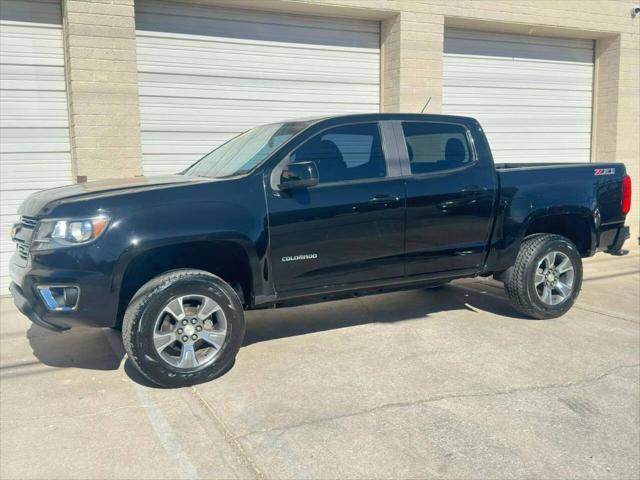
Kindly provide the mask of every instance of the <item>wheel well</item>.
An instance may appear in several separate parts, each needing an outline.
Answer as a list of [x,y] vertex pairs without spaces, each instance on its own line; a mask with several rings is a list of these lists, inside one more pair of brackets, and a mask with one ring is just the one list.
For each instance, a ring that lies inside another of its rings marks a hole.
[[251,270],[248,256],[243,248],[236,243],[225,241],[215,242],[196,242],[160,247],[145,251],[133,259],[126,268],[120,287],[118,317],[120,322],[131,299],[141,286],[153,278],[167,271],[185,268],[202,270],[215,274],[224,280],[237,290],[243,303],[250,298],[251,290]]
[[556,215],[541,217],[534,220],[528,227],[525,236],[538,233],[545,233],[562,235],[572,241],[576,246],[582,257],[589,256],[591,251],[591,229],[587,219],[579,215],[563,214],[565,215]]

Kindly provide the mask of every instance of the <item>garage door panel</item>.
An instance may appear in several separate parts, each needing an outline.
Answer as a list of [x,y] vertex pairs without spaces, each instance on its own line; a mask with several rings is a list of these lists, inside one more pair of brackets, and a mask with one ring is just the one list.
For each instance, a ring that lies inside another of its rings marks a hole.
[[144,131],[152,130],[151,125],[173,125],[173,131],[184,131],[188,125],[209,123],[210,128],[227,128],[230,122],[244,125],[248,119],[253,125],[260,124],[255,121],[251,122],[251,117],[255,115],[267,121],[274,121],[274,119],[295,118],[326,114],[339,114],[347,111],[352,113],[363,112],[370,112],[374,105],[343,102],[330,103],[326,102],[266,102],[262,101],[246,102],[242,106],[232,99],[214,99],[190,98],[199,106],[193,110],[200,111],[204,108],[207,112],[206,116],[194,118],[185,117],[185,115],[194,115],[186,104],[182,109],[171,108],[169,114],[163,114],[162,107],[151,107],[141,109],[141,115],[155,115],[154,119],[148,119],[144,124]]
[[[1,17],[3,25],[10,24],[22,24],[28,28],[45,27],[49,26],[58,27],[61,25],[61,9],[60,0],[2,0],[2,8]],[[55,35],[53,32],[49,34]]]
[[[590,89],[585,89],[559,90],[555,88],[544,88],[543,84],[536,88],[529,88],[525,85],[515,87],[511,84],[504,87],[487,87],[471,86],[460,88],[453,86],[444,87],[443,91],[446,95],[455,96],[462,98],[478,98],[482,99],[487,98],[492,100],[496,99],[505,98],[522,99],[523,103],[525,102],[548,99],[552,100],[563,99],[570,101],[577,102],[590,108],[591,104],[589,100],[591,91]],[[568,105],[563,102],[562,105],[567,108]]]
[[528,149],[524,152],[522,148],[508,149],[492,149],[493,156],[497,158],[508,158],[508,160],[499,163],[538,163],[559,162],[568,163],[579,162],[588,163],[590,160],[590,150],[584,149],[558,149],[550,153],[547,148],[535,149]]
[[143,74],[139,80],[140,89],[149,97],[157,97],[151,106],[156,106],[164,98],[177,98],[181,99],[198,98],[208,98],[229,100],[233,98],[247,99],[250,95],[258,101],[291,99],[293,95],[299,96],[298,100],[311,100],[344,103],[346,99],[351,103],[360,104],[365,103],[377,106],[375,99],[378,92],[378,85],[358,85],[337,84],[330,81],[325,83],[315,81],[311,82],[281,81],[266,80],[262,82],[235,78],[226,79],[206,77],[182,77],[185,81],[180,81],[178,77],[160,74],[155,80],[152,75]]
[[[57,54],[55,47],[51,48],[34,43],[34,44],[11,45],[7,40],[6,32],[3,32],[3,61],[12,65],[10,66],[22,66],[26,67],[37,66],[51,66],[64,67],[64,58]],[[35,48],[39,49],[36,53],[32,53]],[[5,53],[10,47],[11,53]],[[24,64],[25,61],[29,61],[29,64]]]
[[[50,138],[48,139],[35,139],[27,144],[23,141],[18,141],[10,142],[3,140],[0,144],[0,153],[3,155],[9,153],[29,153],[44,154],[58,152],[69,152],[70,146],[68,139],[59,139],[56,142],[55,139]],[[4,173],[6,177],[8,174]]]
[[555,46],[579,48],[585,48],[585,40],[581,39],[562,38],[539,36],[527,36],[515,34],[494,32],[469,30],[452,28],[447,29],[447,37],[445,41],[449,42],[453,41],[468,40],[472,42],[487,42],[487,41],[507,43],[521,43],[525,40],[528,45],[538,45]]
[[592,91],[592,70],[584,67],[573,71],[560,71],[556,68],[540,68],[526,62],[517,62],[517,69],[514,69],[514,62],[510,61],[497,66],[489,63],[479,62],[475,59],[463,63],[451,62],[447,59],[447,86],[472,86],[490,88],[525,88],[545,90],[550,89],[560,90],[568,92],[577,91]]
[[522,59],[528,59],[530,63],[534,63],[535,58],[546,63],[551,63],[558,67],[579,63],[592,62],[592,54],[585,54],[581,49],[571,48],[553,48],[551,51],[548,46],[538,46],[535,48],[518,49],[518,44],[486,42],[465,42],[458,46],[453,42],[449,44],[445,43],[445,48],[454,52],[458,49],[466,48],[465,55],[481,55],[486,54],[487,57],[497,60],[507,56],[515,60]]
[[256,125],[300,117],[379,111],[379,22],[237,10],[174,2],[157,2],[137,1],[136,8],[137,47],[144,170],[147,174],[170,173],[183,169],[208,152],[234,136]]
[[[174,64],[157,64],[153,68],[141,69],[141,73],[152,73],[166,76],[187,77],[195,77],[194,83],[207,83],[197,79],[198,76],[207,78],[220,79],[223,83],[225,79],[244,80],[250,84],[262,80],[266,81],[313,82],[324,82],[337,85],[341,84],[347,86],[352,83],[355,88],[361,85],[370,85],[377,86],[377,77],[374,71],[359,72],[352,69],[359,67],[353,62],[345,62],[340,69],[340,62],[328,62],[324,68],[317,65],[311,66],[306,70],[300,63],[289,68],[285,66],[279,67],[269,67],[267,71],[257,69],[248,65],[251,61],[247,61],[247,65],[230,67],[222,65],[214,69],[205,69],[192,66],[182,66]],[[371,70],[371,65],[363,69]]]
[[445,34],[445,47],[443,89],[443,111],[447,113],[474,116],[481,122],[490,142],[496,162],[586,162],[590,161],[593,60],[593,41],[574,40],[446,29]]
[[[53,66],[64,67],[64,59],[58,55],[53,55],[47,54],[46,49],[33,54],[28,59],[30,66]],[[3,53],[3,58],[4,62],[9,64],[19,66],[26,61],[25,55],[29,55],[29,52],[36,48],[40,47],[36,44],[28,46],[22,46],[13,50],[11,53]],[[3,45],[3,50],[7,49],[10,45]]]
[[497,148],[501,146],[513,148],[521,148],[522,144],[522,135],[526,134],[529,143],[533,146],[537,145],[554,149],[565,148],[579,148],[584,145],[584,142],[589,140],[590,134],[586,133],[571,132],[570,139],[567,139],[566,133],[556,132],[516,131],[518,132],[502,132],[499,140],[496,144],[492,144],[492,147]]
[[527,111],[520,111],[512,117],[508,115],[489,113],[482,113],[483,121],[483,128],[491,128],[492,131],[517,131],[521,132],[532,131],[548,131],[552,128],[554,132],[558,130],[590,133],[591,129],[590,115],[586,114],[581,116],[575,115],[558,115],[545,117],[535,114],[527,115]]
[[[333,18],[329,21],[324,17],[303,16],[217,8],[169,2],[165,5],[156,5],[145,1],[136,3],[136,26],[139,31],[160,32],[166,37],[187,35],[195,39],[219,39],[228,43],[234,40],[245,43],[257,42],[292,43],[300,45],[313,45],[349,47],[360,47],[364,40],[370,48],[377,48],[379,44],[379,28],[376,23],[367,21]],[[180,21],[175,21],[176,16],[180,16]]]
[[61,22],[61,6],[59,1],[2,1],[0,11],[0,192],[1,199],[0,216],[0,294],[6,294],[8,285],[8,261],[15,248],[9,237],[9,226],[18,219],[16,214],[17,208],[28,195],[42,189],[55,187],[71,183],[71,164],[64,62]]
[[[184,1],[162,2],[152,2],[139,0],[136,4],[136,12],[145,14],[143,18],[136,22],[141,26],[145,26],[153,30],[168,31],[181,31],[185,28],[172,22],[169,17],[178,11],[183,16],[199,20],[208,19],[225,23],[231,22],[252,23],[257,28],[265,29],[267,25],[279,25],[283,23],[294,26],[308,28],[321,26],[329,30],[349,30],[353,25],[357,25],[359,30],[374,33],[378,31],[378,26],[372,22],[344,17],[331,18],[331,23],[326,23],[325,17],[311,16],[304,16],[291,13],[279,13],[275,14],[270,12],[257,10],[243,10],[227,8],[217,8],[213,9],[205,5],[200,5]],[[153,22],[147,22],[151,15],[159,15]],[[238,38],[245,38],[244,34]]]
[[[15,190],[8,189],[1,192],[0,213],[0,223],[10,226],[16,220],[16,212],[19,206],[25,198],[25,193],[28,195],[39,190],[38,186],[32,184],[28,185],[24,182]],[[7,245],[12,249],[16,249],[12,242],[1,242],[0,245]],[[2,231],[8,232],[10,228],[7,228]]]
[[552,162],[573,163],[579,162],[586,163],[590,162],[590,150],[586,149],[562,148],[556,148],[551,151],[545,144],[537,148],[534,146],[528,147],[524,151],[520,145],[514,148],[502,148],[499,146],[496,148],[492,148],[492,153],[497,163],[548,163]]
[[[592,89],[590,84],[592,76],[584,72],[580,74],[564,74],[560,75],[552,71],[542,71],[534,72],[535,82],[531,76],[531,70],[522,72],[494,71],[490,74],[486,72],[487,67],[478,66],[477,68],[449,70],[448,87],[455,87],[497,88],[504,89],[513,88],[539,90],[553,90],[570,94],[574,92],[590,92]],[[473,77],[481,77],[474,80]],[[513,86],[515,81],[517,86]]]
[[155,62],[151,64],[141,60],[138,65],[140,73],[150,73],[170,75],[187,75],[192,76],[268,80],[319,81],[330,81],[334,83],[364,83],[377,84],[378,76],[377,72],[378,58],[370,59],[357,59],[358,55],[354,55],[350,58],[341,58],[330,56],[315,59],[307,55],[293,56],[268,56],[268,52],[241,56],[234,54],[209,52],[209,58],[202,54],[197,61],[184,59],[184,55],[168,56],[160,49],[141,49],[137,53],[144,58],[145,55],[162,57],[162,61]]
[[[0,101],[11,107],[15,103],[21,102],[25,106],[30,106],[34,108],[48,109],[52,106],[59,108],[63,107],[67,104],[66,97],[66,92],[63,85],[61,90],[59,83],[54,91],[48,90],[10,90],[0,89]],[[0,81],[0,87],[4,84]]]
[[489,69],[489,73],[504,71],[510,74],[514,74],[523,73],[521,69],[515,70],[512,68],[514,61],[516,61],[527,68],[540,73],[548,72],[555,73],[559,75],[578,75],[583,76],[589,71],[585,71],[584,65],[591,63],[591,59],[584,62],[577,62],[563,65],[559,67],[556,63],[539,60],[523,58],[503,57],[493,57],[474,55],[451,55],[447,52],[447,65],[455,67],[470,70],[477,68]]
[[588,63],[593,61],[593,51],[585,47],[589,42],[585,40],[527,36],[518,35],[456,30],[450,29],[445,39],[444,47],[447,54],[455,55],[476,56],[501,58],[506,57],[528,59],[538,59],[552,64]]
[[[535,96],[528,97],[522,94],[510,94],[500,95],[452,95],[447,103],[448,108],[456,106],[460,107],[467,106],[471,108],[478,106],[502,106],[514,109],[523,109],[531,107],[541,107],[554,108],[560,100],[564,105],[578,109],[584,109],[590,111],[590,103],[585,99],[576,99],[557,97],[548,97],[538,98]],[[466,115],[471,115],[470,111],[466,110]],[[449,109],[447,113],[452,113]]]
[[46,77],[39,79],[26,78],[21,80],[19,74],[11,74],[4,80],[0,86],[0,88],[6,89],[10,89],[29,92],[29,91],[38,90],[54,91],[59,88],[60,80],[53,78],[46,78]]
[[589,119],[591,118],[591,109],[578,109],[571,107],[558,106],[551,112],[548,107],[536,105],[530,106],[525,109],[518,107],[509,108],[502,105],[497,106],[488,104],[488,105],[474,107],[474,111],[478,112],[485,116],[501,117],[505,121],[510,121],[509,115],[519,116],[523,118],[532,118],[537,120],[546,118],[553,119],[559,117]]
[[[219,53],[250,55],[252,51],[263,51],[275,56],[282,56],[293,55],[297,56],[306,55],[316,58],[324,58],[327,54],[339,58],[352,57],[354,53],[368,52],[374,56],[379,51],[378,32],[367,34],[355,23],[346,30],[338,31],[327,29],[328,22],[321,26],[333,37],[337,37],[337,43],[333,44],[319,42],[315,43],[309,42],[309,38],[303,34],[296,36],[291,36],[289,26],[284,23],[279,27],[278,35],[273,37],[273,41],[261,41],[251,39],[252,31],[247,31],[242,38],[234,38],[222,36],[218,30],[213,26],[207,30],[209,34],[201,35],[188,35],[176,33],[169,31],[150,31],[140,27],[141,22],[137,21],[137,34],[142,45],[146,48],[161,48],[165,46],[169,48],[170,52],[198,51],[204,54],[210,54],[212,46]],[[351,36],[356,35],[359,40],[357,45],[345,38],[345,35]],[[256,28],[254,22],[245,26],[250,29]],[[328,21],[333,22],[333,18]]]
[[33,167],[38,168],[44,178],[32,178],[32,169],[16,169],[9,174],[5,175],[3,182],[5,192],[12,191],[16,191],[23,192],[22,199],[25,197],[24,192],[34,190],[42,190],[68,183],[67,175],[59,173],[61,169],[65,172],[66,168],[66,163],[61,163],[57,165],[52,163],[34,163]]
[[[217,100],[223,100],[227,102],[236,101],[255,101],[258,107],[268,102],[301,102],[308,106],[314,103],[352,105],[356,106],[364,101],[369,105],[375,106],[378,104],[368,101],[370,97],[362,94],[353,96],[346,101],[345,93],[329,94],[325,92],[309,90],[305,91],[292,90],[287,92],[277,89],[260,89],[248,90],[241,87],[231,88],[220,88],[210,85],[193,89],[184,88],[178,97],[202,100],[213,100],[213,104]],[[146,86],[143,82],[140,86],[140,90],[150,97],[164,97],[173,95],[181,84],[157,86]],[[187,87],[183,83],[182,87]]]
[[[228,60],[234,60],[234,56],[240,56],[242,60],[256,59],[257,55],[266,53],[271,57],[285,61],[291,58],[310,58],[322,61],[328,57],[333,59],[345,61],[350,59],[354,59],[360,62],[370,61],[377,55],[379,46],[369,47],[363,46],[359,48],[347,47],[343,48],[304,44],[278,43],[273,42],[267,43],[243,42],[238,41],[228,42],[215,37],[210,37],[205,40],[199,40],[191,39],[187,41],[169,36],[151,35],[145,32],[139,32],[139,44],[142,50],[151,52],[156,49],[166,49],[168,57],[178,57],[185,52],[189,53],[196,52],[207,58],[223,61]],[[258,57],[257,60],[264,63],[266,59]],[[166,45],[167,41],[171,41],[170,45]]]
[[[3,64],[18,65],[46,65],[64,67],[64,53],[60,47],[61,38],[59,33],[59,26],[51,25],[35,27],[30,27],[24,24],[13,24],[3,20],[2,41],[0,49],[3,59]],[[3,10],[7,10],[3,1]],[[27,3],[33,5],[33,1]]]

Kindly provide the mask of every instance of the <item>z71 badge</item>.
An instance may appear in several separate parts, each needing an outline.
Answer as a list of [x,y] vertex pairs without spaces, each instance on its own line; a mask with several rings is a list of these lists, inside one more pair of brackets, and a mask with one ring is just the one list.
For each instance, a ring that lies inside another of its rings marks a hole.
[[594,169],[594,175],[597,176],[610,175],[614,175],[615,173],[615,168],[598,168]]

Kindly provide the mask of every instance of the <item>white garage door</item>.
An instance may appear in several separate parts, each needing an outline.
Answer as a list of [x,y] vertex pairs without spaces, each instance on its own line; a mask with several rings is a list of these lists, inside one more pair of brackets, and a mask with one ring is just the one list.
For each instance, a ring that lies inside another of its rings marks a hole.
[[447,113],[474,116],[481,122],[488,136],[496,162],[590,162],[593,64],[593,42],[589,40],[575,40],[446,29],[444,46],[443,111]]
[[286,119],[331,114],[379,111],[379,81],[380,59],[378,22],[246,11],[180,3],[136,0],[137,47],[144,168],[146,174],[173,173],[185,167],[228,139],[256,125]]
[[61,24],[61,6],[59,1],[10,1],[0,0],[0,7],[0,247],[0,295],[8,294],[8,261],[15,248],[9,236],[10,225],[17,220],[16,211],[20,203],[32,192],[71,183],[71,162],[69,138],[67,101],[65,87],[63,46]]

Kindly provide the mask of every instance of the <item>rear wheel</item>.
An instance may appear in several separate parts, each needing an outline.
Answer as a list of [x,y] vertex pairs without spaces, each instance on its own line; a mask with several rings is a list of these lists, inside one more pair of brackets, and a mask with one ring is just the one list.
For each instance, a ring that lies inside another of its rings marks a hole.
[[582,264],[581,257],[574,244],[566,238],[559,235],[545,234],[539,234],[528,237],[523,241],[514,266],[504,280],[506,293],[513,307],[520,312],[535,319],[546,319],[558,317],[565,313],[573,306],[580,292],[582,281]]
[[125,313],[123,325],[123,342],[129,358],[143,375],[156,384],[167,387],[180,387],[208,381],[224,373],[232,364],[243,340],[245,327],[242,305],[234,289],[220,278],[207,272],[196,270],[176,270],[159,276],[147,283],[135,295]]

